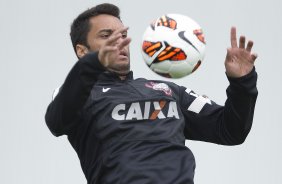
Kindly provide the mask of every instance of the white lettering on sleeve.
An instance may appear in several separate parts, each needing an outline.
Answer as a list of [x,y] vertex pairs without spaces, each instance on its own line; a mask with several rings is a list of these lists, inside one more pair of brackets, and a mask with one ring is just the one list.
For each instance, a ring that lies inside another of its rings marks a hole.
[[[211,100],[202,96],[198,96],[190,105],[187,110],[197,113],[199,113],[201,111],[205,104],[210,104],[211,106]],[[194,96],[193,93],[190,93],[190,95]]]
[[55,89],[52,96],[52,100],[54,100],[57,95],[58,95],[60,88],[61,87],[59,87]]

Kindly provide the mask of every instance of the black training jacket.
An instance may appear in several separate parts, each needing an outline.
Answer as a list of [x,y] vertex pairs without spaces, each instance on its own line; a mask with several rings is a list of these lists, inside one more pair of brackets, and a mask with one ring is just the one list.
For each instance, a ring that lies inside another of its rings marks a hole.
[[165,81],[147,80],[142,78],[133,80],[132,72],[128,74],[124,81],[114,74],[106,71],[99,61],[97,52],[93,52],[80,59],[71,70],[58,93],[48,107],[45,118],[48,127],[55,136],[67,135],[69,141],[77,153],[84,173],[89,184],[193,184],[195,162],[193,154],[185,145],[185,139],[196,140],[225,145],[235,145],[243,143],[251,128],[257,94],[258,94],[256,86],[257,75],[254,68],[249,74],[240,78],[228,78],[230,84],[227,89],[227,99],[224,106],[218,105],[207,98],[196,94],[190,89]]

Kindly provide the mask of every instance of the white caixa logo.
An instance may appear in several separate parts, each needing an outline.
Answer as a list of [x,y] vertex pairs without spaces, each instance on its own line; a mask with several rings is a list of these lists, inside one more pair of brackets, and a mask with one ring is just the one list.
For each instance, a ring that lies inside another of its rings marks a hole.
[[179,119],[179,116],[177,108],[177,103],[174,101],[167,101],[161,100],[163,101],[152,101],[140,102],[136,102],[129,104],[119,104],[115,106],[111,114],[113,119],[118,120],[153,120],[157,119],[174,118]]

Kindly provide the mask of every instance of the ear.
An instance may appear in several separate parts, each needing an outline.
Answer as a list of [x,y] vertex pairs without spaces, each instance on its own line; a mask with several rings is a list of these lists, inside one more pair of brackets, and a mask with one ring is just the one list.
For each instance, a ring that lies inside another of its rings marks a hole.
[[88,53],[88,48],[86,46],[79,44],[77,44],[76,47],[76,53],[78,57],[78,58],[82,58],[84,55]]

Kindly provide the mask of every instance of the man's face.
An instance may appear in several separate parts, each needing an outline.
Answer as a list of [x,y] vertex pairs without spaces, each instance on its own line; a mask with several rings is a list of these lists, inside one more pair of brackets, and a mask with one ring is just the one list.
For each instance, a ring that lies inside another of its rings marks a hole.
[[[102,14],[91,18],[89,21],[91,27],[89,32],[87,36],[87,41],[90,48],[90,51],[99,51],[102,46],[104,45],[107,40],[112,34],[114,31],[119,29],[124,28],[124,26],[122,22],[117,18],[113,16],[105,14]],[[129,45],[128,45],[119,50],[119,55],[116,59],[114,63],[110,66],[112,70],[117,71],[119,74],[119,71],[129,71],[130,67],[130,60]],[[117,44],[123,39],[127,37],[127,31],[126,31],[122,33],[122,38],[118,39],[116,44]]]

